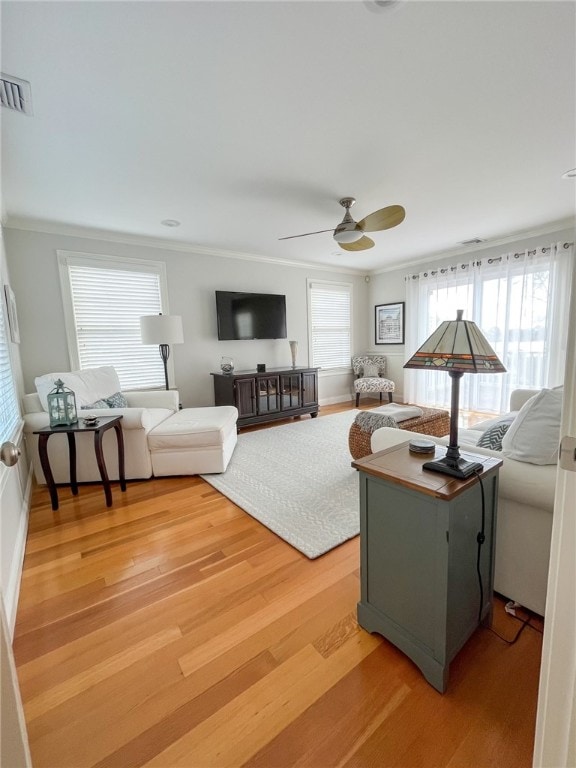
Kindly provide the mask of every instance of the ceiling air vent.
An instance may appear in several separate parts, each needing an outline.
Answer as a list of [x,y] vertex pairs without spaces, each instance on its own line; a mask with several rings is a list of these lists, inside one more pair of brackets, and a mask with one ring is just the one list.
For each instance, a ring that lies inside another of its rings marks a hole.
[[469,246],[479,244],[485,241],[479,238],[475,238],[464,241],[463,240],[460,244],[465,246]]
[[28,115],[32,115],[31,92],[30,83],[26,81],[2,73],[0,81],[0,100],[1,106]]

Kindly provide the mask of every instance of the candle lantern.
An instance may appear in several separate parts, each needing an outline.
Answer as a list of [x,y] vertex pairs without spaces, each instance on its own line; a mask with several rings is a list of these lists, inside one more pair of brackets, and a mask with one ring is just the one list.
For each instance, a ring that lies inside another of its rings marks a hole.
[[48,409],[51,427],[63,425],[70,425],[78,422],[75,393],[65,386],[62,380],[59,379],[55,381],[55,388],[47,395]]

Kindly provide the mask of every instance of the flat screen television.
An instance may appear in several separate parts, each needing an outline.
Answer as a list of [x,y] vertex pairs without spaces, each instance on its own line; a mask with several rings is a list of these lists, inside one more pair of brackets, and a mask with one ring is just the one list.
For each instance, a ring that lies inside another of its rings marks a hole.
[[287,337],[286,322],[286,304],[284,295],[219,291],[215,291],[216,301],[218,336],[219,340],[276,339]]

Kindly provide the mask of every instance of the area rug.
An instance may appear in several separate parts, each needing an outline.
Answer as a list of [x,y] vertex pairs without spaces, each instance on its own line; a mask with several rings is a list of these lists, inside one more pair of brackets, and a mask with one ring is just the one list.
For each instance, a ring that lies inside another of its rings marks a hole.
[[288,424],[239,435],[235,451],[225,473],[213,475],[202,475],[204,479],[232,501],[310,559],[318,557],[359,533],[359,498],[358,473],[352,467],[348,444],[349,429],[359,411],[352,410],[336,414],[293,422]]

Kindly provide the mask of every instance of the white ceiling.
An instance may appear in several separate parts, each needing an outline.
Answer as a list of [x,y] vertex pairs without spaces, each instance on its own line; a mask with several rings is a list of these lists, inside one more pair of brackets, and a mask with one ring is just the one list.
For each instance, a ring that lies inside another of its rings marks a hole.
[[[7,225],[75,226],[170,240],[202,248],[371,271],[458,248],[460,242],[476,237],[492,240],[566,221],[575,211],[575,183],[560,176],[576,166],[575,2],[430,2],[400,2],[385,9],[364,0],[337,2],[217,2],[27,2],[2,2],[2,72],[31,82],[34,115],[29,117],[2,109],[2,167],[4,220]],[[403,204],[408,215],[399,227],[374,234],[375,248],[357,253],[341,252],[329,233],[279,242],[278,237],[335,227],[345,213],[337,202],[343,196],[356,196],[355,219],[390,204]],[[168,229],[159,223],[166,218],[182,221],[180,228]]]

